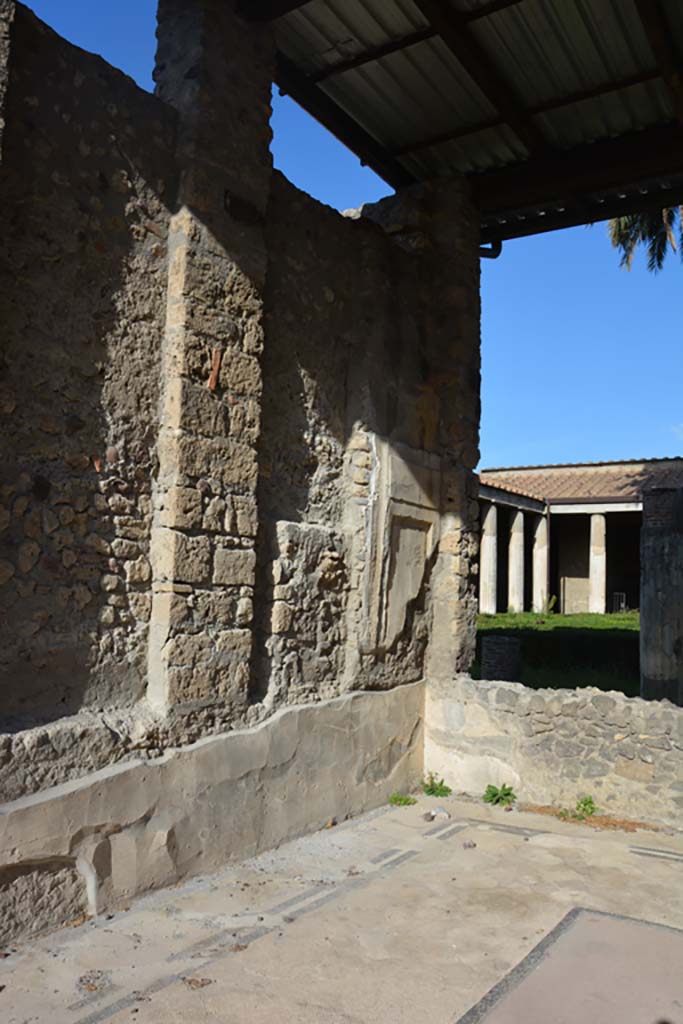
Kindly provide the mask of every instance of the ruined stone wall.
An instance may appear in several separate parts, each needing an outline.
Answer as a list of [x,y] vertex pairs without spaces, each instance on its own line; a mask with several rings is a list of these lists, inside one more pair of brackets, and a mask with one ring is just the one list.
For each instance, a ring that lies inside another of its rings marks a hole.
[[[430,592],[443,512],[456,509],[458,545],[472,544],[471,470],[478,458],[478,269],[474,235],[464,186],[443,190],[454,206],[449,210],[438,188],[421,188],[400,200],[390,199],[346,219],[297,190],[279,175],[274,175],[267,214],[268,269],[265,296],[265,337],[258,498],[260,523],[254,695],[267,709],[283,701],[317,699],[349,689],[387,688],[424,677],[431,622]],[[459,575],[449,573],[448,588],[464,605],[462,652],[448,636],[450,668],[469,666],[466,634],[471,630],[469,563],[471,551],[465,550]],[[450,214],[445,243],[436,234],[435,223]]]
[[272,171],[269,118],[274,49],[267,27],[245,22],[225,0],[162,0],[154,98],[140,90],[125,76],[60,39],[21,5],[0,4],[0,110],[5,118],[0,185],[0,270],[2,463],[0,485],[0,661],[3,672],[0,741],[0,796],[12,800],[144,752],[147,758],[211,734],[259,723],[284,704],[319,701],[353,690],[383,690],[468,668],[473,650],[479,364],[478,219],[463,181],[417,186],[347,218],[311,199]]
[[104,62],[65,43],[19,4],[12,30],[0,177],[0,322],[3,328],[0,355],[0,667],[3,675],[1,716],[6,724],[30,724],[62,717],[84,708],[121,707],[136,702],[145,691],[150,569],[148,559],[152,477],[155,472],[161,317],[164,302],[168,208],[173,196],[174,114]]
[[515,683],[481,681],[461,676],[449,683],[440,683],[427,689],[425,720],[425,770],[437,772],[457,791],[480,797],[489,783],[512,785],[520,800],[573,809],[579,796],[592,795],[601,811],[628,819],[679,825],[683,803],[683,710],[666,701],[647,701],[614,692],[604,693],[593,688],[570,690],[532,690]]

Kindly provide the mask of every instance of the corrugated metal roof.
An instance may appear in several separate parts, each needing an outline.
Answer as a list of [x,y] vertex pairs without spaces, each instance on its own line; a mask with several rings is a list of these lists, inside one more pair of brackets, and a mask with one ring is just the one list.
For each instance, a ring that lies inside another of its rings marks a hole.
[[[385,158],[380,171],[389,179],[386,167],[396,167],[393,177],[401,182],[464,173],[481,177],[502,167],[538,166],[539,153],[530,151],[529,138],[540,137],[549,152],[571,151],[580,146],[674,124],[677,112],[675,93],[662,75],[661,53],[656,54],[635,0],[454,0],[425,3],[418,0],[307,0],[274,22],[277,45],[298,76],[293,95],[343,138],[345,123],[352,123],[368,135],[373,155],[379,148]],[[683,4],[678,0],[662,0],[660,9],[667,22],[667,36],[683,62]],[[498,107],[489,72],[503,80],[530,131],[522,131]],[[655,159],[649,173],[624,170],[624,179],[609,184],[642,197],[641,180],[656,185],[660,171]],[[436,9],[440,18],[465,17],[455,46],[440,20],[440,36],[424,12]],[[664,184],[683,189],[683,164],[669,156],[662,171]],[[467,54],[457,50],[463,39],[488,67],[479,76]],[[360,151],[359,135],[353,133],[352,147]],[[594,204],[599,189],[585,191]]]

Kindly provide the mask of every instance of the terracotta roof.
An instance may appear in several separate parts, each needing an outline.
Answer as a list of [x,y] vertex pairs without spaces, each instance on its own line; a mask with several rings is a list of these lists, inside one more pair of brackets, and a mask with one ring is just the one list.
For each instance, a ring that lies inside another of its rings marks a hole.
[[594,463],[515,467],[482,470],[479,475],[481,483],[490,486],[502,487],[512,492],[546,501],[571,500],[640,500],[644,490],[653,486],[664,486],[683,487],[683,458],[673,458]]

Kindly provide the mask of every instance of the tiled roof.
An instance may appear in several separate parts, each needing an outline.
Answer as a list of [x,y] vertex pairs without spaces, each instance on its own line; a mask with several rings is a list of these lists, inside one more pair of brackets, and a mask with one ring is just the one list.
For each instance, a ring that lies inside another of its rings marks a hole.
[[509,491],[547,501],[586,499],[591,500],[640,500],[644,490],[653,486],[683,487],[683,457],[677,458],[636,460],[613,462],[485,469],[480,472],[480,481],[485,485],[502,487]]

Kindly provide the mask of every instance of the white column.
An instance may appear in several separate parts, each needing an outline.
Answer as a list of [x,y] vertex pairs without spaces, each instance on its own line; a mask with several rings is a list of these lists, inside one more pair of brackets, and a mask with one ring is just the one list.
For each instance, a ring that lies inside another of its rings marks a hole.
[[589,612],[602,613],[606,612],[606,519],[604,514],[595,513],[591,515],[590,530],[589,581]]
[[547,609],[548,597],[549,556],[548,519],[546,515],[538,515],[536,519],[534,529],[532,561],[532,608],[535,613],[542,613]]
[[497,507],[493,504],[488,504],[482,514],[480,553],[479,593],[479,611],[483,614],[495,614],[497,610]]
[[508,610],[514,612],[522,612],[524,608],[524,513],[520,510],[515,510],[511,515],[508,561]]

